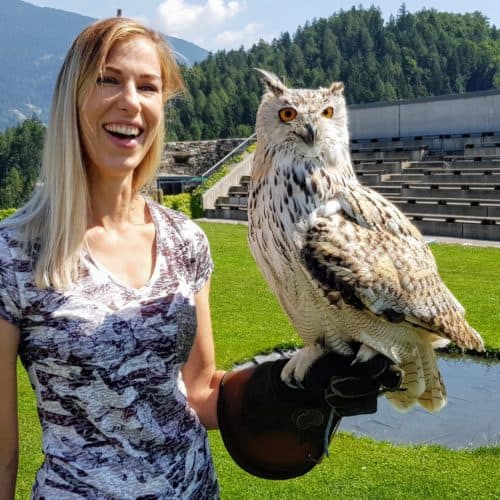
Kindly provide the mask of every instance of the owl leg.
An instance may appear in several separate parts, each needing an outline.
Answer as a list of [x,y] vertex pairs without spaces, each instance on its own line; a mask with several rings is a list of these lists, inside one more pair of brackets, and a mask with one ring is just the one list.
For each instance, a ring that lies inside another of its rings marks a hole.
[[317,344],[312,344],[304,347],[294,354],[284,367],[281,373],[281,380],[288,385],[292,387],[300,386],[304,377],[311,365],[325,353],[325,348]]

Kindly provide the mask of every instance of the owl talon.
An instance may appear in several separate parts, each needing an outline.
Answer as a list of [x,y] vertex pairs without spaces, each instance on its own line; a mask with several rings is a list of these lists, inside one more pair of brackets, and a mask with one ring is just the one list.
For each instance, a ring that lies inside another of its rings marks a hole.
[[325,353],[324,348],[316,344],[312,345],[306,346],[293,355],[286,365],[283,368],[281,375],[281,380],[290,387],[303,388],[302,383],[307,372],[313,363]]

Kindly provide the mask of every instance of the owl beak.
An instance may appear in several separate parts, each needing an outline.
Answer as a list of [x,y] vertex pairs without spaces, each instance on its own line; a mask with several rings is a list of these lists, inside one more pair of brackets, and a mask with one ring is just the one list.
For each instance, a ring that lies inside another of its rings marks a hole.
[[312,146],[314,145],[316,138],[317,128],[310,124],[306,124],[303,128],[301,132],[302,133],[298,133],[299,136],[307,145]]

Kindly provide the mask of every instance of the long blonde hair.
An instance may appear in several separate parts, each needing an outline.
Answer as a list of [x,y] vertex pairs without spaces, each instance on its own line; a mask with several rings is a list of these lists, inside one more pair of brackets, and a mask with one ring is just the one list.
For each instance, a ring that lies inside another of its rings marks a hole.
[[[118,17],[99,21],[85,28],[74,41],[67,55],[57,78],[43,155],[40,180],[30,200],[13,217],[4,220],[3,225],[14,225],[20,228],[24,244],[36,255],[34,278],[36,285],[41,288],[52,287],[63,290],[71,287],[78,275],[79,258],[87,225],[89,198],[85,166],[85,157],[79,127],[79,111],[104,66],[106,58],[115,43],[137,36],[146,37],[154,43],[158,51],[161,68],[163,103],[184,90],[182,77],[170,50],[160,34],[133,20]],[[153,180],[157,171],[164,139],[165,127],[163,116],[159,129],[151,147],[134,173],[132,190],[136,193]]]

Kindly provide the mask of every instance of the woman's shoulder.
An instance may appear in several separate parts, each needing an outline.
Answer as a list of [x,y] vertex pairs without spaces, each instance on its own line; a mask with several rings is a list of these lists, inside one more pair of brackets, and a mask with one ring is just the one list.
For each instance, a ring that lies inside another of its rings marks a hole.
[[0,225],[0,253],[3,254],[10,251],[8,250],[21,247],[21,241],[20,232],[18,228],[14,225]]
[[164,206],[152,200],[148,199],[148,203],[152,216],[161,227],[169,231],[174,231],[185,238],[205,236],[203,230],[192,220],[184,214]]

